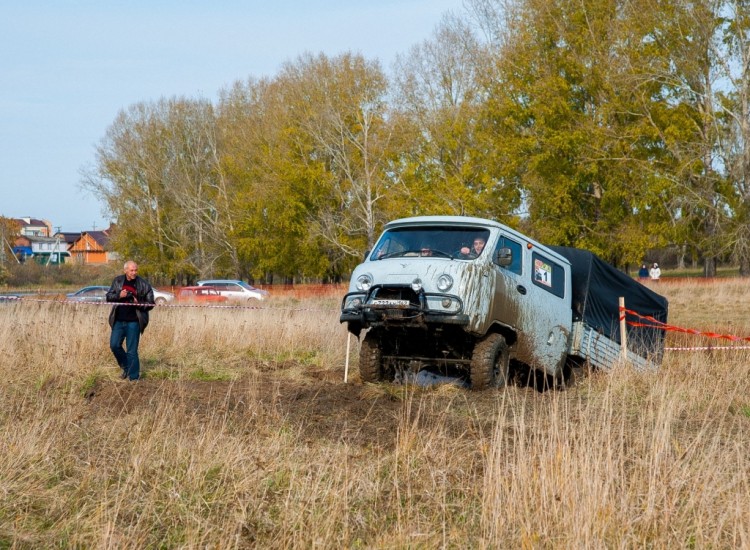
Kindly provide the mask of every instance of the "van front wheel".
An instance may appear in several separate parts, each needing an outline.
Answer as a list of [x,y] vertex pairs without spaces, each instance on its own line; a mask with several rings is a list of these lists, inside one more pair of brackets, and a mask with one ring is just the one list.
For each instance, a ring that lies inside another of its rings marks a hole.
[[361,342],[359,364],[360,376],[363,382],[379,382],[385,380],[386,376],[382,358],[382,354],[379,335],[376,331],[369,330]]
[[509,375],[509,350],[503,335],[493,333],[488,335],[476,343],[473,351],[470,368],[470,381],[472,390],[482,390],[488,388],[497,388],[504,387],[507,383]]

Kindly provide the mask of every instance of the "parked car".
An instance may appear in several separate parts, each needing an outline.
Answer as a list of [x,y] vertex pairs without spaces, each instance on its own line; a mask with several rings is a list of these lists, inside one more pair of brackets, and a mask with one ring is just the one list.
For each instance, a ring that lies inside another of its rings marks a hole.
[[263,300],[268,297],[269,293],[264,290],[256,288],[241,280],[232,280],[216,279],[214,280],[204,280],[196,282],[198,286],[208,286],[213,287],[221,294],[232,300]]
[[[75,292],[67,294],[66,299],[71,301],[90,302],[106,302],[106,294],[109,289],[109,286],[88,286],[82,288]],[[156,304],[163,304],[174,300],[175,298],[174,294],[167,292],[154,289],[154,299]]]
[[177,294],[177,301],[182,302],[209,303],[220,303],[228,301],[228,297],[221,295],[216,288],[207,286],[188,286],[180,289]]
[[66,295],[66,299],[70,301],[85,302],[102,302],[106,301],[106,294],[109,289],[109,286],[87,286]]
[[157,290],[155,287],[153,290],[155,303],[159,305],[167,303],[175,300],[175,294],[165,291]]

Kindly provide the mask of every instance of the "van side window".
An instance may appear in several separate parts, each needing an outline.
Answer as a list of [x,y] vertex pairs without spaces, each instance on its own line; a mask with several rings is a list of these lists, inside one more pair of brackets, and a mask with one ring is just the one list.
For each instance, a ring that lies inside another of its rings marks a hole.
[[520,275],[522,274],[522,248],[521,244],[506,237],[501,235],[493,257],[496,257],[497,251],[502,248],[510,248],[512,255],[512,261],[510,265],[506,266],[500,266],[501,268]]
[[563,267],[546,257],[534,252],[532,255],[532,270],[533,268],[532,278],[534,285],[539,287],[561,298],[564,297],[565,281],[565,275]]

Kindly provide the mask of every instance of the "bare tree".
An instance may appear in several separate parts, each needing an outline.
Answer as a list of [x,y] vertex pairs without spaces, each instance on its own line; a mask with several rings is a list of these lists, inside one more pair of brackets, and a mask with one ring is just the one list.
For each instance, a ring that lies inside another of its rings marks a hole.
[[360,257],[363,247],[372,247],[384,217],[377,204],[383,200],[390,180],[388,173],[394,155],[393,144],[393,128],[389,120],[386,100],[387,80],[378,63],[369,62],[359,55],[345,54],[334,58],[303,56],[295,63],[287,64],[279,76],[279,81],[284,86],[289,107],[294,113],[295,123],[301,131],[296,137],[312,147],[309,154],[324,165],[326,172],[325,188],[318,189],[323,192],[314,215],[309,218],[311,233],[352,257]]
[[235,256],[226,234],[231,230],[231,220],[224,182],[218,163],[218,152],[213,109],[208,101],[174,99],[137,104],[120,113],[97,148],[97,165],[84,173],[84,184],[105,202],[110,215],[117,220],[117,230],[112,236],[118,250],[127,255],[137,254],[145,263],[144,267],[164,276],[190,278],[210,275],[219,266],[233,265]]
[[750,3],[743,0],[730,0],[715,3],[714,8],[721,17],[720,24],[717,28],[719,40],[713,42],[716,51],[715,56],[725,89],[719,95],[719,115],[725,129],[721,135],[720,148],[723,164],[727,169],[732,188],[732,221],[726,235],[725,240],[740,268],[740,274],[745,277],[750,276]]
[[401,178],[415,212],[465,214],[491,216],[509,214],[518,203],[513,197],[514,189],[509,191],[500,181],[492,177],[493,156],[487,143],[483,143],[477,125],[485,94],[482,74],[491,63],[487,45],[480,42],[468,24],[457,16],[445,16],[432,38],[412,47],[408,53],[398,58],[395,65],[393,99],[396,107],[412,127],[413,140],[404,148]]

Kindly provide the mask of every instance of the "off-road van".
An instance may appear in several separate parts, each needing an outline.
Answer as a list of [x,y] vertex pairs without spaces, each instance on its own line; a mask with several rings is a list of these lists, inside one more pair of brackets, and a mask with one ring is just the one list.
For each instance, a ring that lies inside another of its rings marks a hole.
[[[479,218],[444,216],[426,216],[398,220],[388,223],[374,248],[352,274],[349,291],[343,300],[340,320],[358,337],[366,329],[360,348],[360,372],[362,380],[370,382],[393,379],[396,374],[428,367],[465,373],[473,389],[504,386],[507,381],[511,359],[560,380],[573,361],[587,361],[597,367],[609,368],[620,355],[618,295],[626,295],[631,307],[666,322],[667,300],[585,251],[545,246],[498,222]],[[641,368],[659,362],[663,348],[663,330],[634,327],[628,359]],[[474,243],[485,244],[477,253]],[[614,286],[609,288],[608,277]]]

